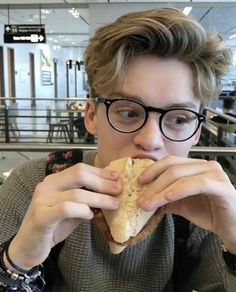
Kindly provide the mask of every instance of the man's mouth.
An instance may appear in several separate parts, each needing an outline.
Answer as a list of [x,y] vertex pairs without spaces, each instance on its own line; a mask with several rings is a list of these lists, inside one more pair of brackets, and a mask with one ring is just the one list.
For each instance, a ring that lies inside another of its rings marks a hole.
[[149,154],[138,153],[131,156],[132,159],[150,159],[154,161],[157,161],[158,160],[157,157],[154,156]]

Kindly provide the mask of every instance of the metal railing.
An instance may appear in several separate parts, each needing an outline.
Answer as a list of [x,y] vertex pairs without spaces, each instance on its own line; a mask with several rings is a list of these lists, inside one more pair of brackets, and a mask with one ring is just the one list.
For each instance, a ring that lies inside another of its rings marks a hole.
[[[19,164],[18,159],[30,160],[35,158],[44,156],[43,153],[48,153],[63,150],[82,149],[80,150],[87,151],[95,150],[97,149],[96,145],[84,144],[73,145],[63,144],[39,144],[17,143],[0,143],[0,157],[2,161],[2,169],[10,169],[6,166],[10,163],[14,167]],[[219,161],[231,180],[234,185],[236,184],[236,147],[202,147],[196,146],[191,148],[189,155],[191,157],[215,160]],[[4,171],[3,174],[0,173],[0,185],[3,178]],[[15,155],[11,155],[12,151]],[[3,164],[5,164],[5,168],[4,168]]]
[[[83,102],[87,100],[87,98],[78,97],[62,98],[35,98],[36,106],[32,107],[31,105],[32,99],[28,98],[11,98],[13,97],[6,98],[0,97],[0,120],[0,142],[11,143],[9,142],[32,143],[43,143],[47,141],[49,129],[49,125],[47,122],[47,114],[49,107],[51,112],[54,112],[54,119],[68,119],[68,113],[59,113],[58,109],[65,108],[75,102]],[[207,132],[214,132],[217,137],[217,146],[222,145],[221,141],[223,140],[224,129],[216,126],[209,121],[208,119],[204,126]],[[75,127],[70,121],[68,124],[69,128],[70,138],[69,140],[70,144],[77,143],[85,143],[81,139],[77,139],[77,135]],[[228,121],[236,124],[236,119],[230,116],[217,111],[209,107],[205,107],[206,111],[224,118]],[[61,131],[56,129],[56,134],[53,142],[64,143],[66,139],[60,138]],[[11,106],[17,103],[18,107]],[[26,104],[26,106],[22,106],[22,103]]]
[[[38,98],[35,100],[36,104],[35,106],[31,106],[32,99],[28,98],[4,98],[0,97],[0,141],[5,143],[16,142],[37,142],[35,143],[46,142],[48,137],[48,133],[50,130],[49,120],[55,121],[68,120],[69,136],[68,141],[71,143],[78,141],[76,133],[77,131],[72,123],[73,123],[72,119],[78,118],[79,112],[70,113],[66,112],[75,103],[85,102],[88,99],[84,98],[73,97],[67,98]],[[65,141],[61,134],[60,129],[55,128],[55,132],[56,134],[53,142],[58,141],[58,143],[64,143]],[[48,114],[50,111],[50,120]]]
[[208,107],[203,108],[207,111],[208,111],[219,116],[224,118],[224,119],[228,121],[236,124],[236,118],[235,118],[231,116],[218,111]]
[[69,149],[74,149],[91,150],[95,150],[97,149],[96,145],[84,144],[44,144],[36,143],[38,144],[18,143],[0,143],[0,151],[13,152],[50,152],[58,150]]
[[[63,144],[38,144],[18,143],[10,144],[0,143],[0,151],[4,151],[25,152],[50,152],[58,150],[71,149],[93,150],[94,150],[98,149],[96,145],[84,144],[73,145]],[[199,155],[214,155],[221,156],[228,155],[232,156],[236,155],[236,147],[204,147],[196,146],[191,148],[190,153],[190,154]]]
[[[236,136],[234,132],[236,129],[236,118],[213,109],[208,107],[205,107],[206,115],[207,117],[209,112],[220,117],[224,119],[226,123],[218,123],[214,121],[211,120],[211,118],[207,118],[205,123],[203,125],[203,129],[201,139],[202,137],[204,141],[205,140],[206,144],[203,143],[203,146],[207,144],[206,140],[208,140],[211,136],[211,141],[210,145],[213,146],[215,145],[220,146],[226,145],[227,146],[232,146],[236,145]],[[206,136],[205,134],[207,134],[207,138]]]

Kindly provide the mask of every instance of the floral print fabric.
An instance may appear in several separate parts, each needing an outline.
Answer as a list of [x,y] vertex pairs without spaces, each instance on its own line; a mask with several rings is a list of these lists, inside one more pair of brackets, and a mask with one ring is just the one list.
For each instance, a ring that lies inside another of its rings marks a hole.
[[59,172],[63,170],[76,164],[77,163],[82,162],[83,158],[83,154],[81,150],[77,149],[73,150],[66,150],[55,152],[49,154],[47,160],[47,164],[46,175],[47,175]]

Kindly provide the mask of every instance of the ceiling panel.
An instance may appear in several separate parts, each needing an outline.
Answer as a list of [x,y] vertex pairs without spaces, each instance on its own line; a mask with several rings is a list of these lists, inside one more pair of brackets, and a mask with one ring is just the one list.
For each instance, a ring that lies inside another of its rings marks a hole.
[[170,1],[166,0],[161,0],[163,1],[157,0],[150,0],[146,1],[142,0],[110,0],[110,3],[166,3],[179,2],[177,3],[183,2],[181,3],[191,2],[191,0],[182,0],[184,1],[174,0]]
[[207,0],[209,1],[205,0],[192,0],[193,3],[198,3],[202,2],[211,3],[235,3],[235,0],[226,0],[228,1],[224,0]]
[[229,36],[233,33],[235,33],[236,25],[236,7],[217,7],[199,8],[195,7],[197,8],[192,9],[191,14],[192,15],[209,31],[218,32],[225,35],[225,38]]
[[[47,41],[51,42],[57,45],[66,46],[86,46],[89,37],[90,25],[90,20],[89,5],[79,5],[82,4],[88,4],[90,3],[103,5],[102,11],[106,12],[107,7],[109,7],[110,19],[116,19],[116,5],[111,3],[120,3],[125,14],[126,11],[125,3],[136,6],[135,2],[144,4],[158,2],[157,6],[167,6],[166,2],[170,6],[174,6],[183,9],[184,6],[189,6],[189,0],[183,1],[164,1],[152,0],[148,1],[140,0],[110,0],[111,4],[105,4],[108,0],[93,0],[89,1],[69,0],[40,0],[42,10],[39,10],[39,4],[32,0],[10,0],[6,1],[0,0],[0,23],[3,27],[4,24],[40,24],[40,14],[41,16],[41,23],[46,25],[45,26],[47,37]],[[227,37],[236,33],[236,1],[225,1],[219,5],[219,1],[206,1],[202,4],[197,0],[193,0],[192,4],[193,8],[190,14],[196,18],[207,30],[220,32]],[[26,9],[25,6],[20,5],[21,9],[13,9],[11,5],[9,9],[1,9],[5,3],[17,5],[23,3],[32,5]],[[69,11],[73,6],[80,14],[80,18],[74,18]],[[10,17],[8,20],[8,14],[9,13]],[[51,6],[46,5],[51,4]],[[46,11],[50,13],[45,13]]]
[[0,0],[0,4],[34,4],[38,3],[43,4],[47,4],[51,3],[54,4],[58,3],[65,4],[65,1],[63,0],[49,0],[51,1],[43,0],[38,1],[28,0],[10,0],[6,1],[4,0]]
[[46,10],[42,9],[40,14],[40,9],[10,9],[9,12],[10,18],[8,18],[8,9],[0,9],[0,22],[2,25],[7,24],[45,24],[45,31],[47,36],[47,40],[52,42],[58,45],[65,46],[83,46],[85,41],[89,38],[89,9],[78,9],[80,17],[75,19],[69,11],[71,9],[48,9]]

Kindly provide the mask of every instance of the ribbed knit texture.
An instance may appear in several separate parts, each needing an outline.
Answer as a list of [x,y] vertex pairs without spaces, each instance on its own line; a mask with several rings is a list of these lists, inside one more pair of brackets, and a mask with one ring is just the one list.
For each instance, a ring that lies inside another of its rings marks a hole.
[[[108,245],[106,240],[89,221],[83,221],[73,233],[67,238],[59,256],[59,268],[63,277],[55,276],[56,282],[53,292],[121,292],[146,292],[172,291],[172,275],[174,252],[174,228],[172,216],[166,215],[153,234],[143,241],[134,246],[126,248],[120,255],[112,255],[109,251]],[[45,177],[46,159],[40,159],[28,162],[14,170],[8,179],[0,188],[0,243],[11,237],[18,229],[29,204],[35,187]],[[221,255],[220,242],[214,234],[202,230],[191,224],[192,230],[188,243],[188,250],[201,258],[201,262],[181,291],[191,292],[192,290],[221,292],[225,291],[223,284],[226,280],[229,292],[236,292],[236,277],[225,270]],[[83,160],[87,163],[93,164],[94,154],[88,153]]]

